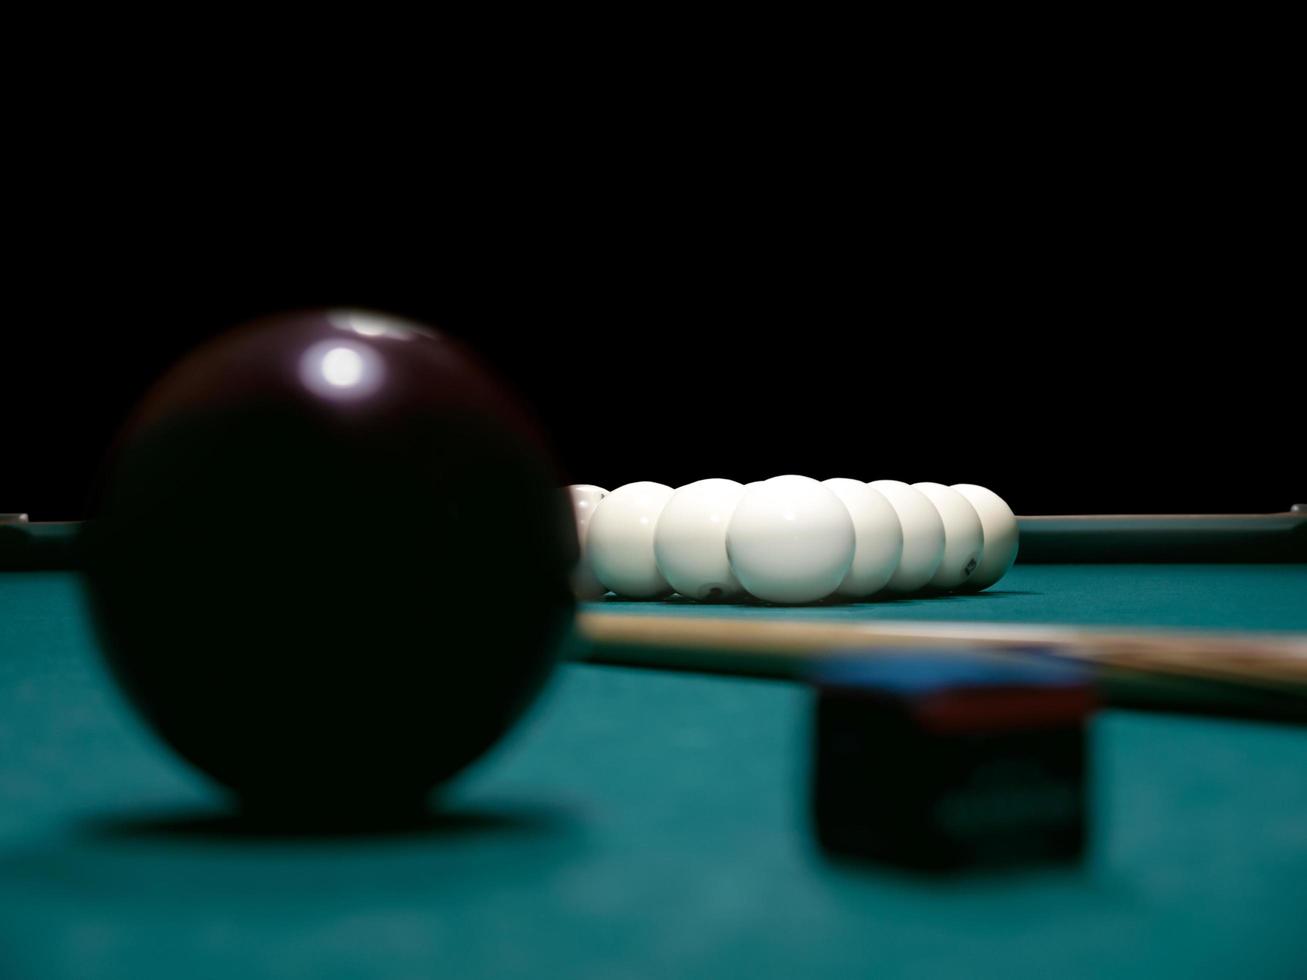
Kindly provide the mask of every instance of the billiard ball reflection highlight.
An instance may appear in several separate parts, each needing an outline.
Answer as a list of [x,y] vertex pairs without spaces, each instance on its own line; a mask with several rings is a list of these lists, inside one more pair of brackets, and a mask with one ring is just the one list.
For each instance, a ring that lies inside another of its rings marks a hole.
[[300,377],[306,387],[315,394],[323,397],[349,400],[365,398],[377,391],[385,383],[385,368],[383,359],[370,345],[346,341],[328,340],[310,346],[302,355],[300,365]]

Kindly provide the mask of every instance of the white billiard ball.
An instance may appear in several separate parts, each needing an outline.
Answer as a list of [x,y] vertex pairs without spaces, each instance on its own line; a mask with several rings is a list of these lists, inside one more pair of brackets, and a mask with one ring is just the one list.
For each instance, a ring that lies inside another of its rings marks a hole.
[[889,480],[872,481],[869,486],[883,494],[893,507],[900,521],[903,535],[903,547],[899,565],[891,577],[885,591],[895,595],[907,595],[923,590],[931,580],[942,562],[945,545],[944,525],[939,513],[924,494],[901,481]]
[[624,485],[610,492],[600,501],[589,521],[587,552],[593,572],[599,582],[618,595],[629,598],[655,598],[671,593],[670,585],[658,569],[653,546],[655,530],[660,513],[673,492],[669,486],[643,481]]
[[594,574],[587,550],[589,521],[597,505],[609,493],[604,488],[592,485],[571,485],[566,488],[574,514],[577,529],[580,557],[571,575],[572,590],[578,600],[592,600],[600,597],[608,591]]
[[836,591],[837,595],[852,598],[864,598],[882,590],[888,583],[899,563],[903,548],[903,530],[896,512],[884,495],[864,482],[845,478],[832,478],[822,484],[836,494],[848,509],[855,528],[855,551],[851,568]]
[[851,515],[838,496],[816,480],[800,476],[779,476],[745,489],[732,515],[727,532],[727,550],[732,569],[744,588],[757,598],[778,603],[805,603],[825,598],[836,591],[852,566],[855,549],[855,529]]
[[1004,500],[992,491],[978,485],[958,484],[951,488],[967,499],[979,516],[984,532],[984,550],[980,564],[961,588],[966,591],[980,591],[998,582],[1009,570],[1017,555],[1019,540],[1019,527],[1014,513]]
[[743,485],[728,479],[705,479],[678,488],[663,507],[655,530],[654,545],[655,558],[659,569],[674,591],[688,598],[703,600],[723,600],[737,598],[743,594],[743,589],[731,569],[726,550],[726,532],[732,514],[745,489]]
[[961,494],[942,484],[927,482],[914,483],[912,487],[924,494],[936,508],[943,522],[945,533],[945,549],[940,565],[927,587],[932,590],[946,591],[961,587],[980,565],[985,544],[983,526],[975,509]]

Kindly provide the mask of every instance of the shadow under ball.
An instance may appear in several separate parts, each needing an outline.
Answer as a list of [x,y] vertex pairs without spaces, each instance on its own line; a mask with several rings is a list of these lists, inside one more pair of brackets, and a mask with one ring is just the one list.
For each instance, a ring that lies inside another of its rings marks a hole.
[[101,481],[94,518],[86,532],[86,586],[112,672],[154,729],[183,757],[243,797],[247,805],[338,814],[418,806],[429,791],[485,752],[513,723],[543,685],[574,612],[567,576],[577,557],[576,531],[548,450],[532,421],[503,386],[462,347],[436,333],[377,314],[320,310],[259,321],[221,337],[180,362],[148,395],[117,442]]

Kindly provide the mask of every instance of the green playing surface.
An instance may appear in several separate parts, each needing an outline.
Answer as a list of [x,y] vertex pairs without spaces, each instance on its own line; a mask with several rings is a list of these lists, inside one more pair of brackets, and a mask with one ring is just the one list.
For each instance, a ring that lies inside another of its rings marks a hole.
[[[64,573],[0,574],[0,978],[53,978],[382,977],[679,978],[1304,976],[1307,967],[1307,728],[1106,710],[1093,723],[1094,844],[1084,866],[937,881],[826,860],[814,847],[805,812],[810,694],[796,684],[589,666],[565,666],[535,710],[509,740],[451,790],[429,825],[399,834],[308,839],[251,836],[225,815],[222,799],[143,731],[100,668],[73,577]],[[731,615],[968,619],[1279,630],[1307,628],[1307,572],[1302,566],[1018,566],[993,596],[797,610],[738,606]],[[607,602],[606,607],[651,615],[699,607]]]

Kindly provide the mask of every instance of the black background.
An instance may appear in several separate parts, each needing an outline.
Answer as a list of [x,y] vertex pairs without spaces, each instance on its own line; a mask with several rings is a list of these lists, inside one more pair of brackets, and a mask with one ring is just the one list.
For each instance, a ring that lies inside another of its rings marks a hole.
[[1280,241],[1282,175],[1260,156],[1216,160],[1140,134],[1108,144],[1046,135],[1006,143],[960,140],[923,149],[862,150],[855,132],[839,147],[825,141],[783,151],[775,140],[594,143],[583,154],[536,143],[445,168],[435,148],[400,175],[387,173],[384,146],[371,145],[366,175],[339,159],[249,147],[193,172],[174,159],[113,161],[102,146],[86,159],[67,152],[34,163],[12,206],[9,308],[0,335],[0,509],[47,520],[83,516],[91,479],[119,422],[152,380],[195,343],[236,322],[275,310],[344,303],[406,314],[467,340],[528,398],[552,435],[569,479],[610,487],[643,478],[675,485],[713,475],[747,481],[781,473],[984,483],[1021,513],[1271,511],[1307,500],[1302,453],[1301,273]]

